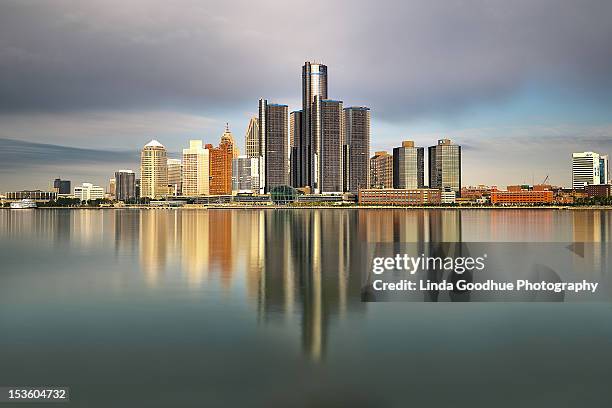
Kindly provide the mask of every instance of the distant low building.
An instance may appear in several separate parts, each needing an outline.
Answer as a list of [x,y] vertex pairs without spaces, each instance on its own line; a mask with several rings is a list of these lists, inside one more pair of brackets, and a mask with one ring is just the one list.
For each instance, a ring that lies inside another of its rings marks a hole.
[[442,192],[438,189],[428,189],[424,188],[422,189],[360,189],[358,195],[358,203],[361,205],[392,205],[405,206],[431,204],[440,204],[442,201]]
[[491,204],[549,204],[553,202],[553,191],[549,190],[540,191],[528,190],[512,190],[507,191],[491,191]]
[[84,183],[80,186],[76,186],[74,189],[74,196],[82,201],[86,201],[102,199],[104,198],[104,188],[98,186],[91,183]]
[[71,194],[71,181],[69,180],[63,180],[57,177],[54,181],[54,191],[61,195],[67,195]]
[[16,200],[29,199],[37,201],[47,201],[56,200],[58,193],[54,191],[28,190],[21,190],[23,191],[9,192],[6,193],[6,200]]
[[593,184],[585,186],[585,191],[588,197],[612,197],[612,184]]
[[370,188],[378,189],[393,188],[393,161],[394,157],[385,151],[377,151],[374,156],[370,158]]

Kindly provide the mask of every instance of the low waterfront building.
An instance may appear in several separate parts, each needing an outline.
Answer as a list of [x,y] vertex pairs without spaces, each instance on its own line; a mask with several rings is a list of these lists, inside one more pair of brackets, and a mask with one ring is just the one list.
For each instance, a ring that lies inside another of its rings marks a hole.
[[98,186],[91,183],[84,183],[80,186],[76,186],[74,189],[74,197],[83,201],[96,200],[104,198],[104,188]]
[[47,201],[56,200],[58,193],[54,191],[28,190],[21,190],[23,191],[9,192],[6,193],[6,201],[18,200],[29,199],[37,201]]
[[612,196],[611,190],[612,186],[611,184],[594,184],[585,186],[585,191],[588,197],[608,197]]
[[424,188],[422,189],[360,189],[358,195],[358,203],[361,205],[392,205],[405,206],[416,205],[439,204],[443,201],[440,189],[430,189]]
[[536,191],[532,190],[515,190],[511,191],[491,191],[491,204],[551,204],[553,201],[553,191],[549,190]]

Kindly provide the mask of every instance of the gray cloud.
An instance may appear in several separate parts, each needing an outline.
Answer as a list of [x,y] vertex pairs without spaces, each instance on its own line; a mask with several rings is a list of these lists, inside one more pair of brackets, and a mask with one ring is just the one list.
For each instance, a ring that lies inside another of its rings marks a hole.
[[113,151],[105,150],[76,148],[52,144],[34,143],[10,139],[4,139],[0,138],[0,171],[6,171],[15,168],[15,163],[19,163],[19,171],[32,167],[55,165],[62,165],[87,164],[98,165],[104,163],[110,164],[132,162],[137,162],[139,155],[139,151]]
[[302,2],[257,1],[234,1],[228,2],[140,0],[136,1],[6,1],[0,7],[0,112],[135,108],[139,109],[186,108],[211,114],[216,111],[254,109],[258,96],[281,100],[296,100],[300,93],[300,66],[304,59],[321,59],[330,66],[330,94],[352,104],[372,105],[379,117],[393,119],[462,110],[473,105],[503,100],[531,83],[559,85],[566,89],[603,96],[611,90],[612,53],[608,50],[612,39],[612,2],[559,0],[407,2],[403,1],[310,1],[305,8]]

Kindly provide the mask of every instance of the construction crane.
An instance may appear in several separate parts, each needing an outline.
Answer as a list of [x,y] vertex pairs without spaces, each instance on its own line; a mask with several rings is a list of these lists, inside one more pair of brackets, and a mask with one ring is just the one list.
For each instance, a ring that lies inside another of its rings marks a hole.
[[549,175],[547,174],[545,178],[542,182],[541,184],[543,185],[547,184],[546,183],[549,179]]

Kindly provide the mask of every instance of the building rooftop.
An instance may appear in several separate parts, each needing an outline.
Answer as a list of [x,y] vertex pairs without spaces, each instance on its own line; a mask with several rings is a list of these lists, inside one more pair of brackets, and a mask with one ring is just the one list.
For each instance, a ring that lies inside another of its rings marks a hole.
[[143,147],[159,147],[166,148],[161,143],[154,139],[152,140]]

